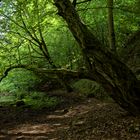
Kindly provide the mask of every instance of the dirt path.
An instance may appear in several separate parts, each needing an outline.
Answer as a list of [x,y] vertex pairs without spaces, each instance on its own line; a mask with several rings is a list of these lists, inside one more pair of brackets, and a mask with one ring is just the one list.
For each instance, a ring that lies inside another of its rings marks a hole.
[[77,104],[71,104],[66,107],[60,108],[54,111],[49,111],[45,109],[38,111],[28,109],[24,109],[18,110],[14,108],[0,108],[0,140],[58,140],[140,140],[140,118],[135,118],[131,116],[128,116],[126,112],[120,108],[114,103],[107,103],[94,99],[87,99]]

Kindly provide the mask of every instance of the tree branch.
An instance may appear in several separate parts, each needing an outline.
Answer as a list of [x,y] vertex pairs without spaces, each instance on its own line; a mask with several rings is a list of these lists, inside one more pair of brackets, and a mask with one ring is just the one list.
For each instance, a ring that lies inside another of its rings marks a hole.
[[26,65],[14,65],[16,66],[12,66],[8,68],[7,68],[3,74],[4,75],[0,78],[0,82],[5,78],[7,77],[9,72],[14,69],[17,68],[26,68]]
[[[61,78],[66,80],[69,79],[76,79],[87,78],[87,79],[89,78],[88,74],[85,70],[77,71],[70,70],[64,69],[54,69],[38,68],[33,66],[35,65],[15,65],[13,66],[9,66],[11,67],[7,68],[3,74],[4,75],[0,78],[0,82],[5,78],[6,78],[11,70],[18,68],[21,68],[34,72],[37,76],[46,77],[44,78],[48,77],[54,79],[54,77],[57,79],[59,79],[60,76]],[[59,74],[59,78],[58,76]]]

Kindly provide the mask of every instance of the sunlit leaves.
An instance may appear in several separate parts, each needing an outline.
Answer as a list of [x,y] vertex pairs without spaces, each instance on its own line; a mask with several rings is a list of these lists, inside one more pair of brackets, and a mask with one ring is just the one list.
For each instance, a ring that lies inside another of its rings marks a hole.
[[[40,49],[37,41],[41,39],[41,33],[50,53],[52,58],[58,66],[63,67],[76,67],[76,65],[82,61],[80,51],[71,34],[68,30],[65,24],[57,14],[56,8],[53,4],[53,0],[6,0],[1,3],[0,8],[0,58],[4,65],[7,59],[7,65],[15,63],[34,63],[39,62],[42,66],[46,64],[48,65],[47,61],[44,61],[44,57]],[[86,24],[92,29],[94,33],[102,42],[106,46],[108,39],[107,16],[107,4],[106,0],[93,0],[95,1],[84,2],[86,3],[77,4],[76,8],[82,20]],[[134,8],[137,6],[138,0],[121,0],[115,1],[114,8],[114,19],[118,45],[121,46],[128,33],[129,34],[135,32],[139,27],[139,23],[140,19],[138,15],[137,8]],[[82,2],[82,0],[78,0],[78,2]]]

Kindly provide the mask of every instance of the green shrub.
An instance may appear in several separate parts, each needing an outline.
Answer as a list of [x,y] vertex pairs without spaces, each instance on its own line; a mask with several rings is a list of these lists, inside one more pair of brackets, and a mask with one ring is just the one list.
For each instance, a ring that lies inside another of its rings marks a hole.
[[27,91],[32,88],[35,87],[33,86],[41,80],[37,78],[32,72],[22,69],[14,69],[16,70],[12,70],[11,73],[10,71],[7,77],[3,79],[0,83],[0,92],[9,92],[13,93],[18,92],[16,93],[23,91]]
[[99,99],[103,99],[108,97],[108,96],[105,92],[103,88],[97,83],[94,81],[93,81],[86,79],[82,79],[80,80],[79,80],[72,84],[73,89],[77,92],[81,94],[82,96],[89,97],[94,97]]
[[8,106],[14,103],[15,101],[15,97],[12,95],[8,95],[10,96],[0,96],[0,105],[3,106]]
[[27,106],[29,106],[34,109],[51,108],[50,109],[54,108],[59,104],[61,103],[61,100],[55,97],[48,97],[45,93],[39,92],[31,92],[29,95],[25,96],[25,98],[23,100]]
[[[30,93],[25,92],[21,92],[19,93],[9,93],[3,94],[5,93],[0,93],[0,105],[3,106],[7,106],[12,105],[16,107],[25,107],[29,108],[27,107],[34,109],[40,109],[45,108],[52,109],[57,108],[55,107],[61,103],[61,100],[55,97],[48,97],[46,93],[40,92],[28,92]],[[24,105],[23,103],[24,101]],[[20,104],[21,103],[23,104]]]

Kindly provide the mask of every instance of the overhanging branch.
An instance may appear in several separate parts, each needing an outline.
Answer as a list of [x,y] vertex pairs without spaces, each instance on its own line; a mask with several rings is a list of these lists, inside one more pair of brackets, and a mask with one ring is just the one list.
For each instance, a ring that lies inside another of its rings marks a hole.
[[88,73],[84,70],[79,71],[75,71],[64,69],[53,69],[39,68],[29,65],[13,65],[15,66],[10,66],[12,67],[7,68],[3,74],[4,75],[0,78],[0,82],[5,78],[7,77],[10,71],[17,68],[21,68],[31,71],[37,75],[42,77],[46,77],[47,78],[48,76],[49,80],[52,76],[52,80],[54,77],[58,78],[57,76],[59,75],[60,78],[61,76],[61,78],[66,80],[69,79],[76,79],[87,78],[87,79],[89,78]]
[[0,82],[5,78],[7,77],[9,72],[14,69],[17,68],[26,68],[28,66],[24,65],[14,65],[16,66],[12,66],[8,68],[7,68],[3,74],[4,75],[0,78]]

